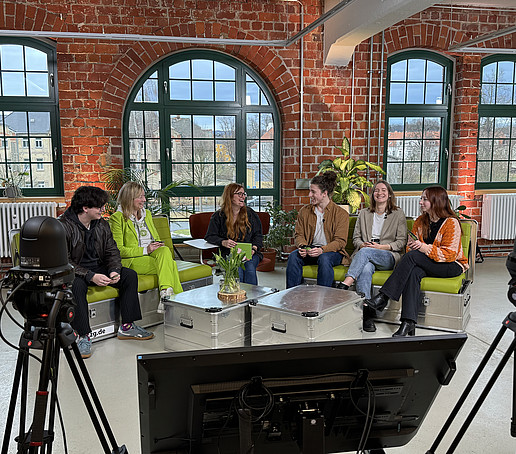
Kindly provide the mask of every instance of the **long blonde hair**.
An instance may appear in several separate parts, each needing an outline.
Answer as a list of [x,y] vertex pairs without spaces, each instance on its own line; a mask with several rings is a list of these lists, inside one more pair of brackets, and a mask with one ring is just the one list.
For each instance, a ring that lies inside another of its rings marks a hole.
[[247,208],[245,205],[240,209],[235,223],[233,216],[232,203],[232,198],[235,193],[244,188],[243,186],[237,183],[229,183],[224,189],[220,202],[221,210],[226,216],[226,226],[228,234],[228,238],[235,240],[235,241],[245,236],[247,230],[250,226],[247,214]]
[[129,181],[124,184],[120,190],[117,199],[118,204],[121,209],[123,216],[127,221],[134,212],[134,199],[138,198],[144,190],[143,186],[138,183],[133,181]]

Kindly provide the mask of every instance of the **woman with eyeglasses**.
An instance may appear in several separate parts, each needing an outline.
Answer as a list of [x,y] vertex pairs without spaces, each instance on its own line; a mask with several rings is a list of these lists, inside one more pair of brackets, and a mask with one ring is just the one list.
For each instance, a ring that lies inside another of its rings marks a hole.
[[252,259],[245,261],[245,270],[239,268],[239,277],[241,282],[256,285],[258,284],[256,270],[256,268],[263,257],[260,251],[263,245],[263,238],[261,221],[254,210],[246,206],[245,201],[247,195],[242,185],[235,183],[230,183],[225,188],[221,198],[220,209],[212,215],[205,238],[205,240],[220,247],[221,254],[225,256],[229,254],[231,248],[235,247],[239,243],[252,243]]

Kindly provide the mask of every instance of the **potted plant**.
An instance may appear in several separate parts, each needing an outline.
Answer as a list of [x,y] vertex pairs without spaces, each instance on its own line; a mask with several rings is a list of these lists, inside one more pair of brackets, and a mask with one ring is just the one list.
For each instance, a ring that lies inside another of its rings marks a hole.
[[336,204],[349,204],[352,214],[359,208],[363,198],[366,207],[370,205],[370,196],[365,192],[365,188],[375,185],[364,176],[359,173],[369,168],[379,173],[386,174],[380,166],[379,166],[363,160],[356,160],[350,157],[350,142],[345,136],[341,146],[336,148],[341,152],[342,156],[332,160],[330,159],[325,160],[319,164],[319,170],[316,175],[329,171],[334,171],[337,175],[337,180],[335,190],[332,199]]
[[0,183],[3,188],[3,196],[10,198],[17,198],[22,197],[22,193],[20,187],[23,181],[24,177],[29,175],[29,173],[25,171],[17,171],[13,172],[11,166],[8,166],[7,174],[6,177],[0,178]]
[[239,268],[244,268],[244,261],[247,254],[236,247],[232,247],[228,256],[224,257],[220,254],[215,253],[214,256],[216,263],[223,271],[223,277],[220,282],[220,290],[218,293],[219,299],[226,301],[237,300],[238,298],[232,298],[230,294],[236,294],[242,292],[239,283]]
[[262,251],[264,257],[269,258],[271,262],[257,268],[260,271],[270,271],[274,270],[276,256],[280,257],[284,246],[291,245],[295,230],[295,225],[297,217],[297,210],[294,209],[290,211],[283,210],[280,204],[268,202],[266,206],[266,210],[269,214],[271,219],[271,225],[267,234],[264,238],[264,248]]

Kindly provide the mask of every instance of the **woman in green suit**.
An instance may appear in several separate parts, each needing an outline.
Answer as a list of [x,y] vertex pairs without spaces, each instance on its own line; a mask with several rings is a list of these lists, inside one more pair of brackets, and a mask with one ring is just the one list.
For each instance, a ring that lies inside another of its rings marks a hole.
[[[146,200],[143,187],[135,182],[126,182],[119,191],[118,200],[118,210],[110,217],[109,222],[114,238],[120,251],[123,266],[130,268],[140,274],[157,274],[161,297],[168,297],[183,292],[179,277],[177,266],[168,247],[164,246],[154,225],[150,211],[144,208]],[[161,304],[158,312],[163,309]]]

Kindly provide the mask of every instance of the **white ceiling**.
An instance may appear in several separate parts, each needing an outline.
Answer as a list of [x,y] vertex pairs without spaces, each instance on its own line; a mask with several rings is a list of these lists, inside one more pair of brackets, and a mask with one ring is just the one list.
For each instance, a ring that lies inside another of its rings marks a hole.
[[[340,12],[325,22],[324,27],[324,54],[325,64],[344,66],[348,64],[357,45],[363,41],[389,27],[433,5],[440,5],[450,7],[487,7],[510,8],[516,12],[516,0],[484,0],[480,1],[468,0],[419,0],[352,0]],[[342,0],[325,0],[325,12],[337,5]]]

